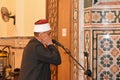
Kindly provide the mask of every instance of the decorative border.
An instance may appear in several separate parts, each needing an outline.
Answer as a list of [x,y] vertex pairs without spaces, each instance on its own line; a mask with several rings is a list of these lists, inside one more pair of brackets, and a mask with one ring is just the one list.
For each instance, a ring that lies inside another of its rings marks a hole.
[[30,39],[34,37],[32,36],[29,36],[25,37],[0,37],[0,47],[9,46],[13,49],[24,49],[25,46]]
[[91,8],[85,9],[85,13],[84,11],[85,16],[84,23],[85,23],[85,27],[108,27],[106,26],[113,27],[119,27],[120,25],[120,8],[103,8],[97,7],[99,8]]
[[47,0],[46,3],[47,1],[46,6],[47,4],[46,11],[46,17],[52,28],[52,32],[51,30],[52,33],[51,34],[53,38],[58,39],[58,0]]
[[97,68],[98,70],[97,65],[97,51],[98,53],[97,48],[97,35],[102,34],[108,34],[106,33],[113,34],[120,34],[120,29],[115,30],[111,29],[113,30],[104,30],[100,29],[102,30],[93,30],[92,33],[92,45],[93,43],[92,50],[92,66],[93,64],[92,69],[93,74],[92,78],[93,80],[97,80]]
[[[47,7],[46,5],[46,17],[52,28],[52,30],[51,33],[52,31],[51,35],[53,38],[57,40],[58,38],[58,0],[47,0],[46,3]],[[57,80],[58,76],[57,68],[59,68],[53,65],[51,65],[51,80]]]
[[[72,0],[72,4],[71,2],[72,6],[72,20],[71,18],[72,27],[71,25],[72,30],[71,28],[72,32],[71,31],[72,38],[71,36],[72,41],[71,44],[72,42],[71,47],[73,57],[77,60],[79,60],[79,0]],[[71,80],[78,80],[78,67],[77,69],[78,64],[76,64],[73,60],[71,63]]]

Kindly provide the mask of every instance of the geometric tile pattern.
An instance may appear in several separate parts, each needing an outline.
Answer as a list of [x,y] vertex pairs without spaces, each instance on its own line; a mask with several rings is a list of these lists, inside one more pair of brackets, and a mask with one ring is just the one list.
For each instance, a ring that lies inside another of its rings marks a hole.
[[117,42],[117,47],[120,51],[120,38]]
[[107,9],[109,10],[104,11],[106,10],[92,10],[92,23],[120,23],[119,18],[120,20],[120,11],[118,10],[111,10]]
[[119,67],[120,67],[120,56],[117,57],[117,62],[116,62]]
[[[111,7],[111,5],[108,6],[110,7],[97,6],[98,4],[95,5],[98,7],[90,7],[85,9],[84,12],[84,22],[85,32],[85,34],[87,29],[91,31],[90,33],[92,37],[90,47],[92,47],[91,54],[92,62],[91,60],[92,74],[92,80],[120,80],[120,8],[118,7]],[[84,35],[87,36],[83,39],[85,39],[85,49],[89,48],[88,47],[87,42],[86,44],[87,37],[89,35]],[[96,3],[98,1],[105,1],[109,2],[109,0],[93,0],[91,1],[97,1],[93,3]],[[116,1],[114,0],[110,0],[111,1]],[[115,0],[117,1],[119,0]],[[119,29],[116,29],[117,28]]]
[[84,21],[85,25],[89,25],[87,24],[91,25],[92,23],[92,26],[100,24],[101,26],[103,24],[105,27],[105,24],[109,25],[113,24],[111,25],[115,24],[113,25],[120,24],[120,9],[118,8],[93,8],[91,9],[86,9],[84,13],[85,15],[85,20]]
[[92,49],[92,74],[93,72],[92,80],[120,80],[120,51],[119,47],[120,43],[120,29],[107,30],[107,29],[105,30],[102,29],[98,30],[92,30],[91,34],[92,33],[93,33],[92,36],[92,45],[91,43]]
[[113,41],[109,38],[103,38],[100,42],[100,46],[104,51],[108,51],[113,48]]
[[[120,67],[119,69],[120,65],[120,55],[119,48],[118,46],[117,48],[120,37],[120,35],[114,35],[116,34],[112,35],[109,35],[109,37],[104,37],[108,35],[106,34],[100,34],[98,35],[97,36],[97,50],[98,50],[97,54],[99,54],[100,49],[101,50],[103,54],[102,55],[98,55],[97,58],[97,68],[98,66],[97,73],[97,80],[120,80],[119,74],[120,72]],[[114,39],[113,38],[114,36],[118,38]],[[99,73],[98,71],[99,69]]]

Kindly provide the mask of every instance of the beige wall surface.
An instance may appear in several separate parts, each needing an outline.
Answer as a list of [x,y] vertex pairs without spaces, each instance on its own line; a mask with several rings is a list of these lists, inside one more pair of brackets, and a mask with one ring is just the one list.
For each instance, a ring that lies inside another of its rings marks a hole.
[[2,7],[6,7],[11,14],[12,15],[10,16],[15,15],[16,19],[16,21],[15,19],[16,23],[14,26],[13,21],[14,21],[11,17],[8,22],[4,22],[1,16],[1,13],[0,16],[0,37],[4,37],[19,36],[32,36],[33,34],[33,32],[34,22],[42,18],[46,18],[46,1],[44,0],[33,0],[35,1],[31,0],[1,0],[0,4],[0,8]]
[[[15,26],[13,25],[13,19],[9,19],[9,21],[8,22],[4,22],[4,20],[2,19],[1,13],[0,13],[0,37],[3,37],[3,36],[8,36],[13,34],[15,34],[16,31],[15,31]],[[10,13],[11,15],[14,15],[15,14],[15,0],[9,1],[9,0],[2,0],[0,1],[0,11],[2,7],[6,7],[8,9],[8,13]],[[1,12],[1,11],[0,12]]]
[[45,3],[46,4],[45,0],[33,0],[35,1],[31,0],[25,0],[25,4],[24,13],[25,14],[24,17],[25,15],[24,20],[25,20],[24,23],[25,21],[24,28],[24,35],[28,35],[28,36],[32,34],[33,34],[34,22],[35,22],[40,19],[42,18],[46,18],[46,11],[45,13],[46,9],[45,5],[46,7]]

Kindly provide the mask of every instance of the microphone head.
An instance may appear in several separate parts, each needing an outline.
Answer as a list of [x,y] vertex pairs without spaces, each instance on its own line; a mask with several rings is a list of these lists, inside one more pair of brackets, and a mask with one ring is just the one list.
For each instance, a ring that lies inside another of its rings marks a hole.
[[52,39],[52,42],[54,43],[58,42],[54,39]]
[[61,43],[60,43],[54,39],[52,39],[52,42],[58,46],[62,46]]

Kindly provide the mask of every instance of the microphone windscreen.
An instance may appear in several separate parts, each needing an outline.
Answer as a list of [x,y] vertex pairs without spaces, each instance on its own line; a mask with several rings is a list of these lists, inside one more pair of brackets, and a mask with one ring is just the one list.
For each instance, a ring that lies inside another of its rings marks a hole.
[[51,42],[56,43],[56,40],[54,39],[51,40],[53,41]]
[[60,43],[54,39],[52,39],[52,42],[57,45],[60,46],[62,46],[61,43]]
[[52,42],[58,46],[59,46],[65,49],[63,45],[59,42],[54,39],[52,39]]

